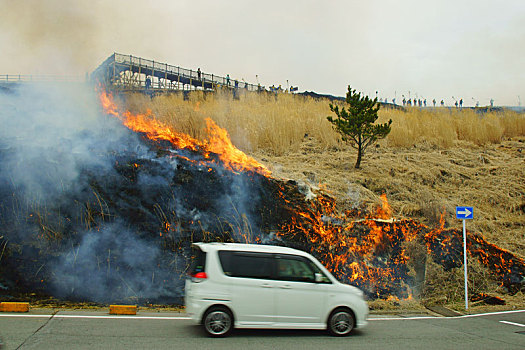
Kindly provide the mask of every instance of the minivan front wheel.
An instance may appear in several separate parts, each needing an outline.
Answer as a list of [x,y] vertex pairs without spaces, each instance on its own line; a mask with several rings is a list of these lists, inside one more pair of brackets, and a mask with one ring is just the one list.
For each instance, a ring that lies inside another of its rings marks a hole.
[[337,336],[346,336],[351,333],[355,326],[355,317],[350,310],[341,308],[333,311],[330,315],[328,321],[328,330],[332,335]]
[[221,307],[214,307],[209,309],[206,313],[203,318],[203,323],[204,329],[207,334],[212,337],[223,337],[229,334],[233,327],[233,318],[229,310],[225,308]]

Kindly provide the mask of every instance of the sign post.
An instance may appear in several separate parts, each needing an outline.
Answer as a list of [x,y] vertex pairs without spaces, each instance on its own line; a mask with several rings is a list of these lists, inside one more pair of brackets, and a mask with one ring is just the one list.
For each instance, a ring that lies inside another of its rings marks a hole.
[[463,220],[463,244],[464,266],[464,271],[465,303],[465,309],[468,310],[468,290],[467,257],[466,231],[466,219],[473,219],[473,207],[466,207],[462,206],[460,207],[456,207],[456,218]]

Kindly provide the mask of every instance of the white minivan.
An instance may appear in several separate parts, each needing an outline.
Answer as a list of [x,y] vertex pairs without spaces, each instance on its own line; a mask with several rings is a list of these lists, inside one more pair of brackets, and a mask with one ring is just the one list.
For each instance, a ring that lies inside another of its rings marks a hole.
[[207,334],[216,337],[225,336],[234,328],[327,329],[333,336],[348,336],[355,327],[363,327],[367,324],[368,308],[363,292],[358,288],[338,282],[322,264],[308,253],[294,249],[284,247],[265,245],[226,243],[195,243],[193,262],[186,281],[185,294],[186,313],[197,323],[202,324]]

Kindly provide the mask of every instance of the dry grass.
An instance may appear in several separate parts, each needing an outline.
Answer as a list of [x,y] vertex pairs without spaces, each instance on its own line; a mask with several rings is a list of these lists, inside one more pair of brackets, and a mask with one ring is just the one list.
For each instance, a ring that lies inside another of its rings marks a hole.
[[468,141],[480,146],[488,144],[500,143],[503,139],[525,135],[525,116],[512,111],[480,113],[470,109],[459,110],[451,109],[428,109],[411,108],[406,111],[392,110],[383,110],[380,116],[382,121],[390,119],[394,121],[392,131],[387,139],[389,145],[395,147],[410,147],[423,142],[442,148],[448,148],[453,147],[455,141]]
[[[341,149],[340,136],[332,128],[326,117],[331,114],[328,101],[287,94],[272,95],[251,93],[242,95],[236,100],[227,92],[205,95],[201,92],[192,92],[186,101],[181,94],[160,95],[152,99],[142,94],[134,94],[126,97],[126,107],[134,112],[143,112],[150,109],[157,118],[178,130],[200,139],[204,137],[204,118],[209,117],[228,131],[234,144],[245,152],[262,151],[272,155],[281,155],[299,150],[305,135],[314,138],[322,149]],[[378,123],[393,119],[392,131],[386,139],[388,147],[410,147],[424,143],[434,147],[445,148],[453,148],[456,141],[468,141],[478,146],[499,143],[504,139],[525,135],[525,115],[509,111],[500,112],[478,113],[469,109],[458,110],[445,108],[430,109],[410,108],[405,111],[384,108],[380,110]]]

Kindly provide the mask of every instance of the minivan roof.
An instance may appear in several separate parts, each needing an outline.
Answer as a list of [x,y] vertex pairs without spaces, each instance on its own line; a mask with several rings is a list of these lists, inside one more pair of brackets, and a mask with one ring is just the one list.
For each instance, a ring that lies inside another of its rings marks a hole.
[[220,243],[216,242],[212,243],[207,243],[200,242],[192,244],[198,247],[202,250],[206,252],[221,250],[235,250],[239,251],[262,252],[269,253],[288,254],[292,254],[304,256],[310,255],[309,254],[300,250],[295,249],[291,248],[272,245],[256,244],[229,243]]

